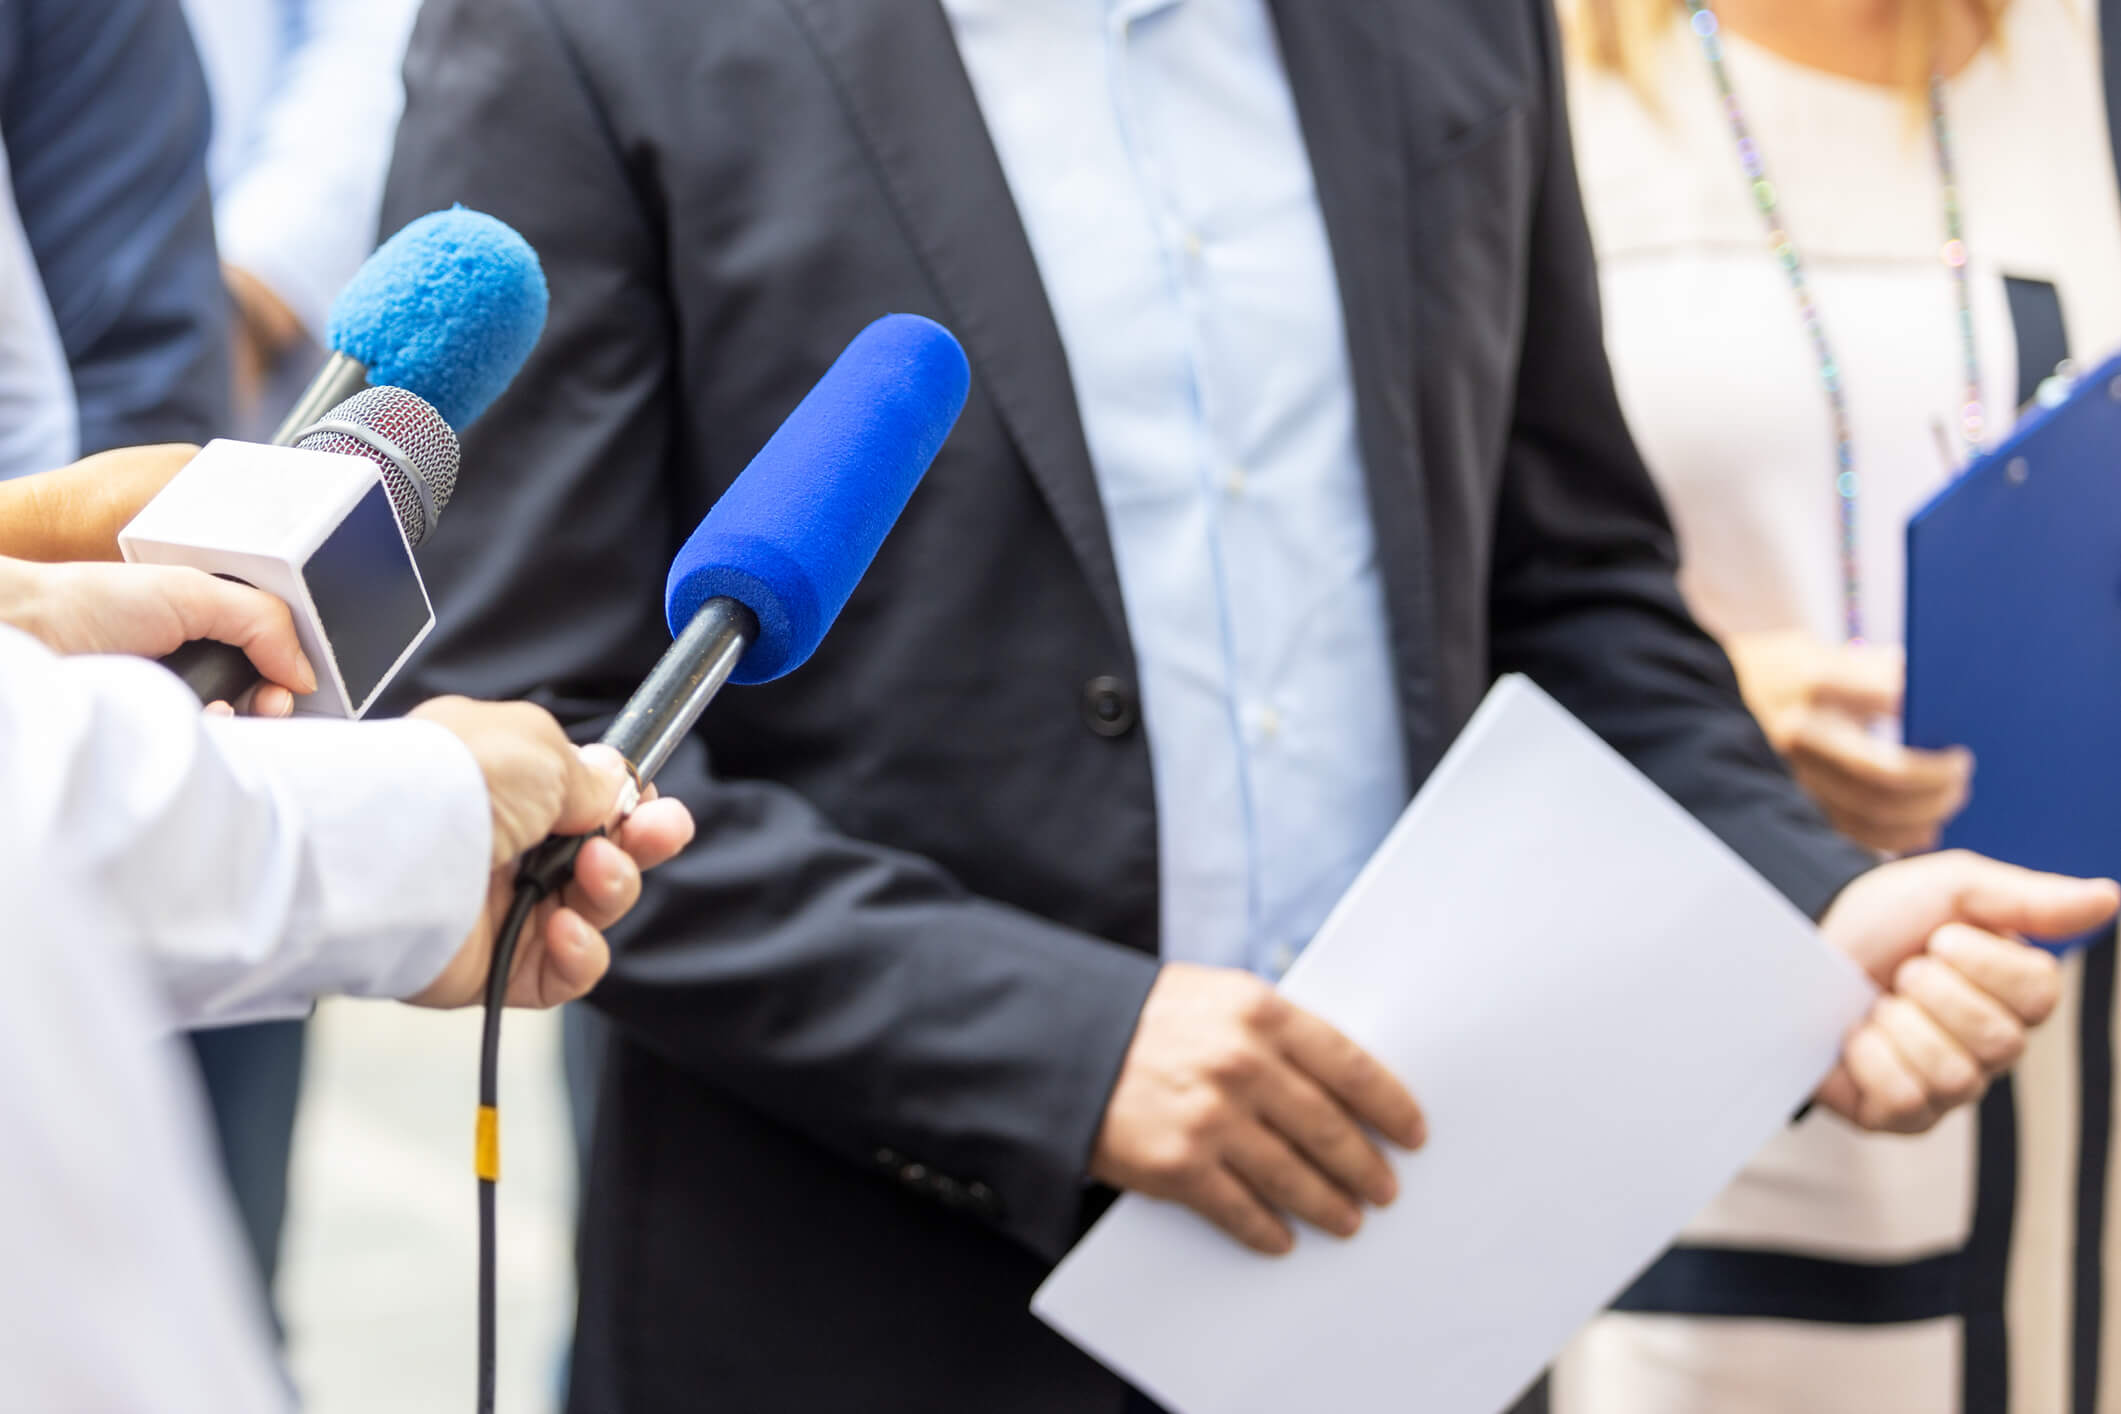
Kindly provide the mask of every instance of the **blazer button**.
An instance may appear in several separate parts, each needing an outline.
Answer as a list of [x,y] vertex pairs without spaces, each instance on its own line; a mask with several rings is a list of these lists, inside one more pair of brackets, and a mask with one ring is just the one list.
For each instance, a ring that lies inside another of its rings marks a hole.
[[1131,732],[1140,721],[1136,695],[1131,685],[1118,677],[1100,676],[1088,681],[1083,691],[1083,710],[1086,723],[1095,734],[1108,738],[1120,738]]

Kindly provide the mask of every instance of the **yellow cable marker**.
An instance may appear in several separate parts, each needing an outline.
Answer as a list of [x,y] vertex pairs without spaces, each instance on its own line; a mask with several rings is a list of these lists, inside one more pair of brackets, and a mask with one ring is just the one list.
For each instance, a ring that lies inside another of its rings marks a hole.
[[494,1106],[480,1105],[477,1112],[475,1148],[475,1170],[478,1178],[497,1183],[499,1179],[499,1131],[497,1110]]

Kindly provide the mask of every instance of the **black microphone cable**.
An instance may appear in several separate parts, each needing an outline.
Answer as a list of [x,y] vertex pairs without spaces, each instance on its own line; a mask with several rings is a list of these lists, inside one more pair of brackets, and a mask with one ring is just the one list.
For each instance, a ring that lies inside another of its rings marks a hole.
[[[599,830],[590,835],[550,838],[531,851],[520,864],[511,904],[497,935],[484,993],[474,1160],[479,1197],[477,1410],[482,1414],[495,1411],[497,1350],[496,1220],[499,1149],[498,1073],[501,1026],[507,992],[522,935],[540,903],[564,886],[586,841],[606,832]],[[758,636],[757,619],[748,607],[728,597],[708,600],[637,690],[601,741],[618,752],[630,771],[631,784],[620,812],[622,819],[693,726]]]
[[478,1401],[479,1414],[494,1414],[496,1390],[497,1323],[496,1260],[496,1214],[499,1165],[498,1063],[501,1023],[507,988],[521,934],[542,896],[536,880],[526,873],[518,880],[511,906],[496,938],[490,973],[486,981],[479,1070],[475,1155],[478,1195]]

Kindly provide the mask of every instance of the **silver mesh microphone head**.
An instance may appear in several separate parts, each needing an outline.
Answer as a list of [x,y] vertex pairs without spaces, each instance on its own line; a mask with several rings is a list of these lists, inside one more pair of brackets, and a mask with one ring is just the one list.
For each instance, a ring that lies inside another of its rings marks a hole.
[[351,454],[375,463],[409,545],[418,547],[431,532],[452,495],[459,468],[460,454],[457,436],[435,408],[414,393],[389,385],[367,388],[339,404],[303,434],[297,444],[300,449]]

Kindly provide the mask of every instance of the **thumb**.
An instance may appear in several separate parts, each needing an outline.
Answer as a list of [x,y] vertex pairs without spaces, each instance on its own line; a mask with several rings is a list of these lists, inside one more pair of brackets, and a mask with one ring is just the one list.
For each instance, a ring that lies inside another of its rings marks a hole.
[[622,795],[632,778],[620,755],[610,747],[599,744],[568,750],[564,799],[559,818],[551,832],[557,835],[583,835],[610,824],[618,809]]
[[1963,877],[1956,895],[1957,920],[1994,932],[2025,934],[2036,938],[2063,939],[2091,930],[2114,916],[2121,903],[2121,886],[2110,880],[2083,880],[2028,870],[1981,857],[1963,856]]
[[313,693],[318,687],[315,671],[300,646],[289,609],[282,601],[260,590],[191,569],[170,568],[164,576],[163,592],[179,618],[186,641],[206,638],[240,647],[265,678],[299,694]]

